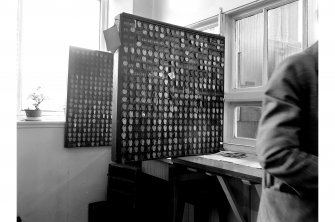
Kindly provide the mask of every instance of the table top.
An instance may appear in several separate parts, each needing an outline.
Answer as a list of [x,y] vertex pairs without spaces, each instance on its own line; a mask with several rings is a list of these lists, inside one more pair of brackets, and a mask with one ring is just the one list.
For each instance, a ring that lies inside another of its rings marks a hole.
[[224,161],[215,160],[211,159],[207,159],[200,156],[188,156],[186,157],[182,157],[172,158],[173,164],[180,165],[204,171],[213,174],[225,176],[229,176],[246,180],[257,183],[261,183],[263,173],[263,169],[255,168],[241,165]]

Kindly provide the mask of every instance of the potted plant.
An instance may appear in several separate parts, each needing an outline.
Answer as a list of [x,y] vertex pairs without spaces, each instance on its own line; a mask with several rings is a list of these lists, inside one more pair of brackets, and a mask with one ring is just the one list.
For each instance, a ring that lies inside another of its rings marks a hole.
[[39,107],[41,103],[45,100],[45,98],[44,94],[40,92],[41,87],[37,87],[36,91],[29,96],[29,97],[34,103],[33,102],[34,109],[30,109],[28,106],[28,108],[24,110],[26,114],[27,118],[26,120],[40,120],[42,115],[42,111]]

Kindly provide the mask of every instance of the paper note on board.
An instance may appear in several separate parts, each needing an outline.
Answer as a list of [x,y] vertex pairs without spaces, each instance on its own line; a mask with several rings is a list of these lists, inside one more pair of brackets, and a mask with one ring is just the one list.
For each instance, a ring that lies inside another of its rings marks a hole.
[[107,50],[113,53],[121,46],[121,43],[118,30],[116,25],[115,25],[110,28],[103,31],[105,40],[106,42]]

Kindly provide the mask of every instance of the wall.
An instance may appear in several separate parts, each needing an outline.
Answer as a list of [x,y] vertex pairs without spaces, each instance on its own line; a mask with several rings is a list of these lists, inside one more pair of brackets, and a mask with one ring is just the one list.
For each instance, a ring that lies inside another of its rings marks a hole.
[[140,16],[149,18],[153,18],[153,7],[155,2],[158,2],[154,0],[133,0],[133,14]]
[[169,23],[182,26],[185,26],[193,23],[213,16],[218,14],[221,7],[224,12],[234,9],[252,2],[257,0],[213,0],[209,1],[203,0],[182,0],[184,1],[176,0],[161,0],[157,1],[153,0],[109,0],[109,10],[110,8],[109,17],[109,26],[114,23],[114,17],[118,14],[123,12],[132,13],[136,15]]
[[128,13],[132,13],[133,11],[133,0],[109,0],[109,27],[111,27],[114,23],[114,17],[123,12]]
[[63,147],[64,139],[64,123],[51,124],[31,123],[18,123],[17,136],[17,210],[24,222],[83,222],[88,221],[88,203],[105,200],[107,189],[107,177],[108,167],[111,157],[111,152],[110,148],[92,148],[66,149]]
[[267,1],[265,0],[222,0],[222,6],[223,12],[226,12],[240,7],[248,4],[252,2],[261,1]]
[[153,18],[153,10],[154,0],[109,0],[109,26],[111,26],[114,24],[114,20],[115,16],[123,12],[134,14],[140,16],[149,18]]
[[210,0],[212,1],[200,0],[195,1],[193,0],[182,0],[184,1],[176,0],[161,0],[159,1],[154,1],[153,8],[153,19],[182,26],[185,26],[193,23],[213,16],[219,13],[221,7],[224,13],[225,12],[244,5],[256,0]]
[[111,27],[114,23],[114,20],[115,16],[123,12],[132,14],[148,18],[153,18],[153,8],[154,0],[109,0],[109,25],[107,26]]
[[182,26],[185,26],[200,20],[210,17],[219,13],[219,7],[222,7],[222,0],[211,0],[210,2],[205,0],[200,0],[196,1],[192,0],[182,0],[184,1],[176,0],[162,0],[160,1],[155,1],[154,4],[153,14],[153,18],[157,20]]

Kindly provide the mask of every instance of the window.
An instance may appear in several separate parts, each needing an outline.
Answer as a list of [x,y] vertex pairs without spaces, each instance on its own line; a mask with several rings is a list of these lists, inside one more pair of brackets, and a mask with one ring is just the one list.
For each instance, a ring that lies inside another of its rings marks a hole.
[[20,35],[19,46],[19,78],[20,82],[19,87],[19,97],[18,111],[26,108],[30,106],[27,99],[30,94],[39,86],[47,98],[41,105],[41,109],[62,115],[64,114],[63,109],[65,109],[67,90],[68,56],[70,45],[97,50],[103,49],[100,43],[102,25],[104,18],[101,18],[101,12],[104,0],[60,0],[52,2],[41,0],[35,0],[25,1],[21,0],[20,5],[21,13],[19,14],[20,20],[19,30]]
[[234,138],[255,139],[259,121],[261,114],[261,108],[258,106],[254,106],[240,105],[242,106],[237,106],[235,107],[234,120]]
[[253,146],[255,142],[256,135],[259,121],[261,114],[261,101],[253,101],[249,102],[241,101],[243,102],[238,101],[234,102],[225,102],[224,115],[225,120],[224,121],[224,135],[225,147],[234,146],[232,147],[241,146]]
[[279,0],[277,1],[259,1],[229,12],[224,14],[224,22],[223,32],[226,39],[225,93],[224,138],[224,147],[227,149],[250,152],[254,152],[255,141],[262,108],[262,96],[269,78],[277,65],[287,57],[301,51],[314,43],[317,38],[316,32],[317,22],[317,0]]
[[237,79],[235,88],[240,88],[260,86],[262,85],[262,48],[263,40],[262,19],[262,15],[263,14],[259,13],[252,16],[236,21],[236,30],[235,28],[236,36],[236,48],[237,70],[236,68],[237,75]]
[[268,36],[267,40],[268,44],[267,54],[268,58],[267,64],[268,70],[268,76],[272,76],[271,75],[275,68],[282,60],[290,55],[300,52],[303,48],[302,35],[303,30],[302,27],[302,1],[297,1],[283,6],[268,10],[268,20],[267,24]]

